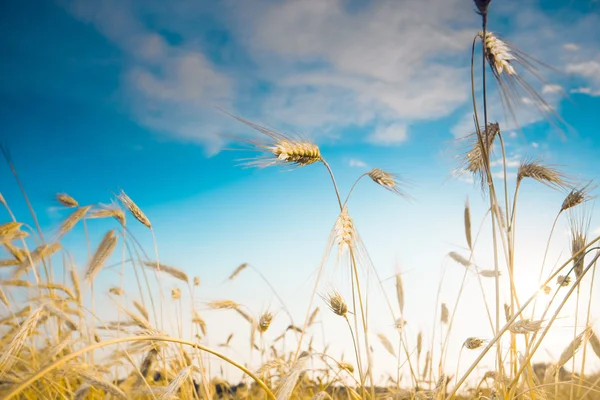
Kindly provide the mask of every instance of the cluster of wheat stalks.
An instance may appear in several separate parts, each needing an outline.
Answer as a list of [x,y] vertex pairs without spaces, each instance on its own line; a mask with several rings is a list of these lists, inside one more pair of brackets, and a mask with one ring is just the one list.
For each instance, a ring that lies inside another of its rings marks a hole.
[[[136,399],[201,399],[222,397],[288,399],[369,399],[388,398],[425,399],[476,398],[495,399],[600,399],[600,376],[585,372],[587,349],[600,358],[600,342],[592,324],[591,298],[600,238],[588,238],[586,213],[576,211],[590,198],[591,184],[578,185],[556,168],[537,160],[522,160],[511,196],[506,175],[506,160],[501,125],[487,119],[486,71],[491,71],[507,111],[513,116],[514,102],[521,90],[531,97],[545,114],[550,108],[520,74],[535,65],[534,61],[487,30],[488,1],[474,1],[482,18],[482,31],[474,36],[471,69],[475,133],[462,139],[465,146],[458,168],[477,177],[490,205],[482,219],[490,222],[493,240],[494,269],[480,269],[474,261],[479,231],[473,237],[471,209],[467,201],[464,210],[464,232],[469,255],[450,251],[449,258],[464,266],[464,278],[453,307],[437,301],[441,311],[432,328],[431,337],[441,332],[440,346],[424,343],[423,331],[411,343],[405,330],[403,276],[395,275],[396,306],[391,303],[358,233],[350,213],[349,200],[357,184],[364,178],[404,198],[409,198],[398,175],[376,168],[359,176],[345,198],[339,191],[333,171],[316,144],[299,136],[285,135],[236,117],[261,133],[264,140],[244,140],[265,155],[247,162],[256,166],[289,165],[297,168],[320,163],[329,172],[339,208],[323,260],[336,248],[338,266],[349,272],[351,292],[346,298],[336,289],[322,289],[321,279],[326,263],[319,265],[307,313],[298,325],[275,288],[257,268],[243,263],[227,279],[232,280],[250,269],[270,286],[291,324],[268,344],[263,336],[279,313],[268,311],[256,315],[239,303],[226,299],[207,303],[209,309],[234,311],[250,326],[249,350],[260,355],[260,365],[249,366],[205,345],[208,327],[194,303],[194,292],[200,284],[200,277],[190,278],[183,270],[160,263],[156,246],[149,256],[129,230],[127,212],[154,234],[151,221],[125,192],[116,195],[111,205],[82,205],[68,194],[57,194],[57,201],[71,212],[50,239],[41,229],[8,153],[3,152],[29,207],[34,227],[19,221],[1,194],[0,201],[9,219],[0,226],[0,243],[6,255],[0,260],[0,398],[88,399],[103,398]],[[544,272],[546,254],[540,269],[540,290],[528,299],[519,298],[514,282],[517,199],[522,181],[533,180],[564,193],[548,242],[561,215],[568,215],[571,229],[571,256],[550,273]],[[452,327],[467,274],[477,275],[489,322],[490,338],[469,337],[458,343],[450,343]],[[335,317],[344,321],[353,344],[351,363],[313,346],[314,329],[319,313],[317,294]],[[555,364],[537,365],[531,362],[573,292],[577,300],[573,336]],[[76,265],[69,251],[61,246],[62,239],[82,224],[86,239],[96,219],[113,219],[114,225],[89,253],[86,266]],[[391,321],[396,327],[398,350],[386,335],[370,331],[366,281],[374,275],[377,289],[384,294]],[[111,267],[132,270],[138,289],[126,293],[123,280],[104,293],[94,293],[94,281],[112,261]],[[373,376],[373,339],[398,360],[386,386],[377,386]],[[209,367],[215,357],[245,374],[244,384],[233,387]],[[462,375],[458,374],[460,358],[453,364],[446,357],[450,346],[459,346],[462,350],[479,354]],[[480,41],[483,79],[483,108],[479,112],[475,84],[476,45]],[[505,172],[499,190],[491,172],[491,153],[499,144]],[[578,321],[581,281],[588,279],[590,290],[585,322]],[[109,297],[115,306],[115,319],[106,321],[97,316],[97,303]],[[494,354],[495,367],[481,376],[472,376],[486,354]],[[496,288],[490,301],[481,280],[493,278]],[[294,332],[296,342],[291,351],[281,344],[287,332]],[[542,310],[535,310],[538,296],[551,296]],[[163,289],[165,277],[180,284],[169,292]],[[509,274],[509,287],[500,286],[500,274]],[[583,351],[582,364],[576,368],[574,354]],[[176,307],[176,321],[164,311],[169,307]],[[184,316],[182,303],[189,301],[190,313]],[[183,333],[184,318],[192,329]],[[229,347],[231,334],[219,347]],[[501,305],[501,293],[511,300]]]

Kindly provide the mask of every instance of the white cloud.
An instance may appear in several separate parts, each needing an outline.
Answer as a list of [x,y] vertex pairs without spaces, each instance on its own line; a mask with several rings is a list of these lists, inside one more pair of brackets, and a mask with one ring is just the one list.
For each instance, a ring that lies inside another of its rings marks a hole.
[[373,143],[383,145],[396,145],[406,141],[408,137],[407,132],[407,128],[405,124],[399,123],[395,123],[388,126],[378,128],[376,131],[369,135],[368,140]]
[[348,165],[351,167],[367,168],[367,164],[363,161],[359,159],[353,158],[349,160]]
[[563,45],[563,49],[570,51],[575,51],[579,50],[580,47],[577,44],[573,43],[567,43]]
[[[243,17],[239,26],[248,46],[264,73],[268,73],[276,87],[268,102],[270,115],[291,114],[291,110],[304,109],[311,104],[310,113],[294,112],[295,124],[316,125],[315,121],[326,121],[340,126],[373,122],[382,124],[375,135],[369,138],[379,142],[397,143],[405,139],[403,135],[393,135],[384,128],[397,121],[407,126],[418,121],[436,119],[449,114],[468,99],[467,77],[464,73],[464,60],[474,30],[462,28],[466,11],[471,11],[469,6],[458,0],[443,2],[431,7],[418,0],[400,2],[388,0],[373,2],[357,10],[348,10],[346,0],[329,0],[318,2],[303,1],[257,2]],[[320,107],[311,105],[316,101]]]
[[543,86],[542,91],[543,94],[557,93],[561,93],[563,90],[563,88],[559,85],[548,84]]
[[539,149],[539,143],[535,142],[532,142],[531,145],[532,147],[537,149],[538,147]]
[[592,96],[596,96],[600,95],[600,56],[598,56],[594,59],[589,59],[567,64],[566,71],[573,74],[585,82],[585,86],[580,88],[574,89],[573,93],[587,94]]
[[232,95],[232,83],[229,77],[218,70],[198,47],[186,42],[176,45],[170,44],[160,35],[146,28],[129,3],[112,0],[94,2],[76,1],[68,3],[68,9],[77,18],[92,25],[123,51],[125,66],[122,76],[123,85],[121,94],[126,102],[130,112],[138,123],[152,130],[180,138],[202,142],[210,153],[221,146],[216,134],[220,125],[215,124],[215,111],[212,105],[220,105],[228,109]]

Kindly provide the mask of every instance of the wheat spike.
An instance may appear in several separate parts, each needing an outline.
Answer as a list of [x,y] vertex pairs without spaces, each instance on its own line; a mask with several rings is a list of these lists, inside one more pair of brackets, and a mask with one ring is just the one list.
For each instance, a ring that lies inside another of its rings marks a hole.
[[5,348],[0,358],[0,376],[3,376],[6,371],[10,370],[13,364],[17,361],[19,352],[25,343],[27,339],[32,333],[37,326],[44,313],[44,307],[42,306],[30,314],[21,325],[16,333],[11,340],[7,348]]
[[[517,73],[511,64],[512,61],[516,59],[511,52],[510,48],[501,40],[492,33],[488,31],[486,33],[485,44],[487,52],[489,65],[494,70],[497,75],[501,75],[505,70],[508,75],[517,75]],[[483,32],[479,32],[478,36],[483,38]]]
[[590,328],[589,332],[589,337],[588,339],[591,347],[594,352],[599,359],[600,359],[600,341],[596,333]]
[[388,190],[393,193],[399,195],[403,197],[407,197],[406,193],[405,193],[400,189],[399,184],[400,179],[398,175],[382,170],[378,168],[374,168],[366,174],[377,184]]
[[441,322],[444,324],[448,324],[449,320],[449,311],[445,303],[442,303],[441,308]]
[[201,331],[203,335],[206,335],[206,322],[198,315],[196,311],[194,311],[193,314],[192,323],[193,323],[199,326]]
[[453,251],[452,251],[448,253],[449,257],[456,262],[468,268],[473,265],[470,261],[458,253]]
[[465,203],[464,214],[464,225],[466,240],[470,250],[473,250],[472,240],[471,225],[471,218],[470,207],[468,198],[467,198]]
[[233,280],[237,276],[245,269],[249,266],[248,265],[247,263],[242,263],[244,264],[239,265],[228,278],[228,280]]
[[81,207],[72,212],[68,218],[62,223],[59,229],[59,238],[63,237],[67,233],[84,217],[89,210],[90,210],[91,206],[84,206],[86,207]]
[[207,304],[209,308],[216,309],[238,309],[240,306],[240,304],[235,302],[231,300],[221,300],[217,301],[212,301]]
[[397,300],[401,314],[403,315],[404,313],[404,294],[402,278],[400,273],[396,274],[396,286]]
[[140,303],[138,301],[134,300],[133,302],[134,306],[143,317],[147,320],[149,320],[149,316],[148,312],[144,306]]
[[273,314],[269,312],[265,312],[260,316],[259,321],[258,328],[261,333],[263,333],[267,331],[271,323],[273,318]]
[[388,353],[389,353],[396,358],[396,354],[392,345],[388,338],[382,333],[378,333],[377,335],[382,345]]
[[122,288],[118,287],[112,287],[109,289],[109,293],[114,295],[117,296],[121,296],[125,294],[125,292]]
[[466,171],[474,176],[478,176],[482,189],[487,185],[487,173],[485,168],[486,162],[490,160],[493,144],[500,131],[499,123],[488,123],[487,127],[481,127],[480,130],[482,136],[483,148],[480,142],[478,133],[476,132],[470,134],[465,137],[457,140],[466,141],[462,155],[461,153],[458,169],[461,171]]
[[186,283],[189,283],[189,278],[187,274],[181,270],[174,267],[163,264],[162,263],[158,264],[155,262],[144,261],[143,264],[147,267],[155,269],[161,272],[165,272],[173,277]]
[[97,274],[103,266],[105,262],[110,256],[114,250],[116,246],[117,242],[117,237],[115,236],[116,230],[109,230],[105,235],[98,247],[91,260],[86,271],[85,278],[88,282],[92,282]]
[[420,359],[420,356],[422,352],[423,336],[422,332],[421,331],[418,333],[417,340],[417,358]]
[[561,286],[562,287],[567,287],[570,285],[571,281],[571,277],[567,276],[566,276],[561,275],[557,276],[557,285]]
[[66,207],[72,208],[80,206],[79,205],[79,204],[74,198],[69,195],[65,193],[60,193],[56,195],[56,198],[58,202]]
[[95,209],[90,212],[87,217],[91,219],[106,218],[115,218],[122,226],[126,226],[126,220],[125,213],[119,205],[113,201],[110,205],[101,204],[99,209]]
[[332,312],[333,312],[337,315],[341,316],[345,318],[348,311],[348,307],[341,295],[336,291],[334,290],[324,296],[321,296],[327,303]]
[[292,394],[294,388],[302,372],[306,369],[306,365],[310,357],[309,353],[305,352],[302,352],[289,372],[282,378],[282,382],[277,391],[276,395],[277,400],[288,400]]
[[148,228],[152,229],[151,222],[138,206],[134,203],[132,199],[122,190],[118,197],[124,205],[137,220]]
[[571,186],[571,183],[567,181],[567,177],[557,169],[550,166],[543,165],[540,160],[530,160],[526,159],[521,161],[517,173],[517,182],[520,183],[523,179],[528,178],[532,179],[549,187],[556,189],[560,189]]
[[320,151],[319,147],[315,144],[301,138],[297,138],[271,130],[237,116],[235,116],[222,110],[223,112],[263,134],[268,140],[262,143],[247,139],[233,138],[245,142],[259,152],[269,153],[269,156],[258,158],[250,161],[245,165],[252,166],[265,167],[283,164],[290,164],[299,167],[306,166],[323,160]]
[[319,311],[319,307],[316,307],[312,313],[311,314],[308,320],[307,326],[311,326],[315,323],[317,315],[318,315]]
[[192,375],[193,371],[195,367],[189,366],[182,369],[176,376],[173,380],[167,387],[165,391],[159,398],[161,400],[167,400],[173,397],[185,381],[186,382]]
[[570,343],[564,350],[561,355],[557,364],[558,368],[564,366],[575,354],[580,347],[582,343],[584,334],[587,334],[587,331],[584,331],[573,339]]
[[484,342],[483,340],[475,337],[470,337],[465,340],[465,341],[463,345],[465,347],[468,349],[473,350],[478,348],[482,346]]
[[516,322],[509,328],[512,333],[519,334],[523,334],[534,333],[541,329],[543,321],[539,320],[535,321],[528,319],[524,319]]
[[127,400],[128,398],[126,394],[119,388],[105,379],[104,379],[86,371],[78,372],[90,386],[94,387],[103,391],[107,394],[109,394],[123,400]]
[[580,188],[576,189],[572,189],[569,193],[565,198],[561,206],[561,212],[565,211],[583,203],[587,201],[592,198],[589,194],[591,182]]

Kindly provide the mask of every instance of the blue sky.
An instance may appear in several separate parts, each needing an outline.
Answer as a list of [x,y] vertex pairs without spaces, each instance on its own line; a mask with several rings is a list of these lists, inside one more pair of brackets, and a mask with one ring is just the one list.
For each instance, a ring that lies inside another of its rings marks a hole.
[[[0,113],[2,141],[10,152],[43,226],[49,230],[66,216],[53,203],[54,193],[66,191],[84,204],[109,202],[111,193],[123,188],[153,220],[163,262],[179,266],[207,282],[200,301],[236,295],[256,312],[276,302],[260,285],[249,272],[247,281],[222,286],[223,279],[241,262],[250,262],[270,277],[301,311],[307,288],[311,272],[318,266],[338,211],[325,169],[314,165],[294,171],[240,169],[235,159],[249,154],[221,151],[228,145],[218,134],[253,135],[251,130],[216,110],[215,105],[262,124],[297,131],[315,141],[335,171],[342,191],[347,191],[356,177],[373,166],[388,169],[414,181],[412,204],[364,181],[351,201],[351,212],[380,275],[390,276],[401,269],[406,272],[413,331],[426,330],[432,318],[419,318],[432,308],[445,253],[463,245],[462,205],[469,194],[476,221],[485,211],[485,203],[469,179],[450,179],[453,140],[472,131],[469,84],[470,44],[480,25],[471,1],[269,1],[265,0],[205,2],[183,0],[167,4],[161,1],[59,1],[5,0],[0,18],[0,44],[4,58],[0,66]],[[514,127],[506,121],[492,92],[491,118],[500,122],[506,134],[511,178],[521,157],[538,155],[582,179],[600,178],[597,159],[600,149],[597,111],[600,107],[600,7],[594,0],[491,2],[490,29],[531,55],[561,71],[540,70],[546,84],[530,81],[571,126],[564,138],[529,107],[519,105],[517,114],[525,136],[513,135]],[[552,218],[563,196],[537,184],[524,184],[521,200],[523,247],[537,250],[537,255],[522,254],[539,261]],[[1,192],[21,219],[29,217],[7,167],[0,170]],[[556,259],[569,248],[564,219],[553,254]],[[458,271],[442,294],[451,303],[462,274]],[[149,244],[148,232],[135,228],[144,243]],[[99,238],[105,228],[100,222],[93,234]],[[597,215],[590,227],[597,232],[600,225]],[[556,95],[560,87],[570,99]]]

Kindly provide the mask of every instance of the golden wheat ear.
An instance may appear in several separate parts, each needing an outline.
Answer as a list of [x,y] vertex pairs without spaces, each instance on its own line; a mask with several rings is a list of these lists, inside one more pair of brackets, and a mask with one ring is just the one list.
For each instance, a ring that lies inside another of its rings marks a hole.
[[276,165],[288,165],[296,167],[306,166],[318,162],[323,161],[319,147],[315,144],[299,135],[291,135],[278,132],[252,122],[221,109],[218,109],[222,112],[261,133],[263,140],[257,140],[242,138],[238,136],[221,134],[224,138],[247,144],[249,150],[257,151],[266,154],[266,156],[247,159],[241,159],[243,166],[248,166],[266,167]]
[[[488,64],[495,79],[497,85],[504,110],[509,113],[517,127],[519,126],[515,111],[517,105],[533,104],[544,119],[556,128],[564,138],[565,129],[570,128],[566,122],[535,88],[526,81],[521,73],[526,71],[538,82],[544,85],[549,84],[541,75],[539,71],[542,67],[556,72],[557,70],[525,53],[512,44],[500,38],[488,30],[485,39],[483,32],[479,32],[477,36],[484,42]],[[563,97],[569,97],[561,90]]]

